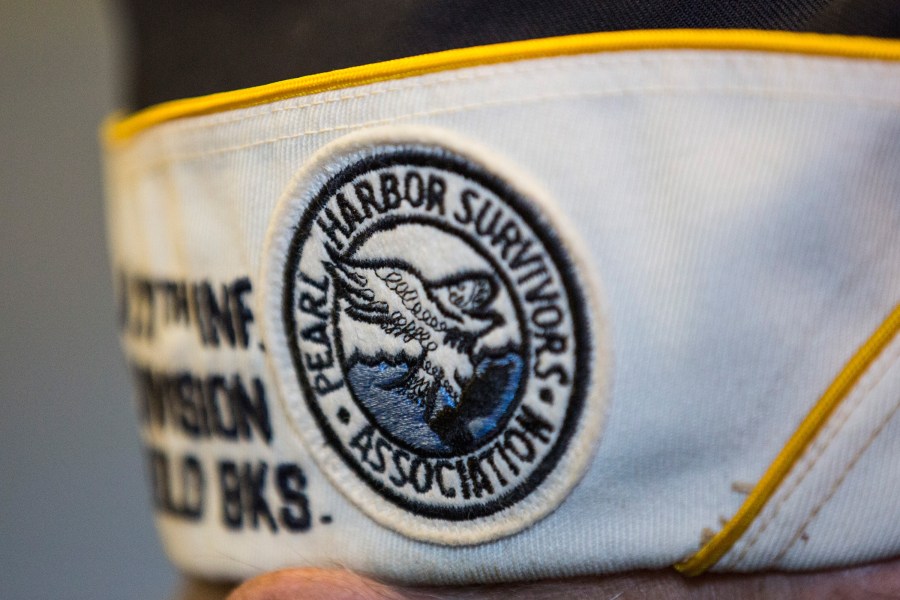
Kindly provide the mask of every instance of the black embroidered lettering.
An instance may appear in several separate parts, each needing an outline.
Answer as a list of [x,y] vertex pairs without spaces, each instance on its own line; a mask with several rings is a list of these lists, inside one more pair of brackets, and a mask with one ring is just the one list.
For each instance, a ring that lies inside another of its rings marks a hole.
[[432,488],[433,473],[433,469],[429,461],[416,457],[410,462],[410,473],[409,478],[414,489],[421,494],[427,493]]
[[404,180],[404,198],[409,205],[415,208],[421,207],[425,199],[424,183],[422,177],[415,171],[410,171],[406,173]]
[[[236,280],[229,285],[228,290],[229,303],[232,320],[235,324],[236,339],[239,346],[243,348],[247,348],[249,344],[248,324],[254,320],[252,312],[246,304],[243,297],[252,291],[252,286],[249,279],[245,277]],[[185,315],[186,313],[186,295],[185,297]]]
[[540,380],[545,381],[555,376],[560,385],[569,385],[570,379],[565,367],[557,364],[547,367],[543,367],[539,365],[535,365],[535,376]]
[[538,307],[532,312],[531,319],[536,326],[541,328],[548,329],[557,327],[563,322],[563,314],[561,309],[555,305],[551,304]]
[[478,193],[470,189],[464,189],[461,194],[460,199],[463,211],[461,212],[455,212],[453,216],[458,223],[465,225],[473,222],[473,216],[472,201],[480,199]]
[[512,221],[507,221],[497,234],[492,238],[491,242],[494,246],[499,244],[502,247],[500,251],[502,259],[507,260],[510,248],[521,243],[521,233],[517,225]]
[[242,484],[250,526],[254,529],[259,529],[261,522],[268,526],[270,530],[274,532],[278,530],[275,519],[265,497],[267,464],[259,461],[256,465],[245,463],[242,469]]
[[264,384],[260,378],[251,378],[249,389],[243,377],[235,373],[227,377],[217,373],[201,376],[184,371],[175,373],[157,372],[133,364],[131,368],[137,392],[139,414],[145,427],[156,428],[169,428],[190,438],[214,437],[228,441],[251,440],[256,436],[270,444],[272,437],[272,432]]
[[248,394],[239,376],[233,376],[231,385],[232,397],[232,405],[236,408],[238,431],[241,439],[248,440],[253,439],[253,432],[268,443],[272,441],[272,434],[264,388],[260,379],[256,378],[252,379],[252,386],[253,394]]
[[217,436],[232,440],[237,439],[238,433],[235,411],[231,399],[231,395],[223,377],[219,375],[215,375],[209,378],[205,391],[207,405],[212,409],[213,422]]
[[388,209],[395,209],[399,207],[401,202],[401,198],[398,187],[398,181],[396,176],[390,173],[382,173],[379,178],[380,180],[380,189],[384,206]]
[[374,208],[377,213],[382,214],[386,212],[387,208],[384,204],[379,204],[375,197],[375,193],[371,184],[367,181],[363,180],[354,185],[354,190],[367,218],[371,217],[372,213],[370,209]]
[[472,485],[473,492],[477,498],[481,498],[483,494],[492,494],[494,490],[491,481],[481,467],[480,462],[476,456],[470,456],[467,460],[467,464],[469,475]]
[[549,353],[558,355],[563,354],[568,350],[567,338],[561,334],[551,330],[542,330],[535,335],[539,342],[536,348],[536,354],[540,356],[545,353]]
[[224,460],[219,463],[220,496],[222,500],[221,512],[223,524],[229,529],[240,529],[243,525],[243,508],[241,490],[241,482],[236,464],[232,461]]
[[323,277],[321,281],[318,281],[311,278],[304,273],[300,271],[299,276],[300,280],[324,293],[327,293],[329,285],[329,281],[327,277]]
[[555,430],[552,424],[529,408],[526,404],[521,406],[521,413],[516,416],[515,420],[526,432],[536,439],[546,444],[551,442],[550,434]]
[[314,316],[325,321],[328,319],[328,315],[321,309],[327,304],[327,297],[324,296],[317,298],[308,293],[301,293],[298,306],[301,311]]
[[211,341],[209,337],[208,330],[209,326],[204,317],[204,313],[201,308],[201,298],[199,293],[200,287],[198,284],[194,283],[188,286],[188,299],[191,317],[194,323],[202,345],[210,345]]
[[368,462],[376,472],[382,473],[385,471],[387,464],[385,458],[385,451],[391,454],[393,450],[392,446],[384,438],[378,438],[375,443],[375,450],[374,454],[377,460],[373,461]]
[[520,472],[518,467],[509,457],[506,453],[505,447],[499,444],[495,444],[493,447],[497,452],[502,459],[513,476],[518,476]]
[[359,451],[360,455],[360,460],[363,462],[369,463],[368,455],[373,448],[373,442],[374,428],[371,426],[366,426],[355,435],[350,442],[350,447]]
[[[326,346],[330,348],[330,341],[327,334],[327,324],[324,320],[306,327],[301,332],[301,339]],[[303,301],[301,298],[301,305]]]
[[438,488],[442,496],[446,498],[452,498],[456,497],[456,489],[447,485],[444,479],[443,472],[446,470],[453,470],[453,465],[446,461],[437,461],[434,468],[435,478]]
[[288,463],[278,465],[276,469],[276,477],[277,485],[283,504],[279,512],[281,525],[286,529],[293,532],[300,532],[307,531],[311,526],[311,516],[309,506],[309,501],[305,493],[306,484],[306,478],[301,468],[295,464]]
[[323,396],[342,388],[344,384],[343,380],[339,380],[331,381],[326,375],[319,373],[314,377],[313,386],[316,392],[321,396]]
[[195,437],[208,432],[208,425],[204,402],[196,402],[196,389],[195,380],[189,374],[185,373],[176,377],[177,383],[173,380],[170,385],[175,388],[178,400],[177,405],[181,427],[191,436]]
[[328,236],[333,244],[339,249],[343,248],[344,242],[338,236],[338,232],[345,237],[349,237],[350,233],[350,228],[334,215],[331,209],[326,208],[323,212],[323,216],[318,219],[319,225],[324,233]]
[[534,278],[540,275],[547,275],[548,271],[542,262],[538,266],[522,275],[517,279],[517,284],[522,285]]
[[542,302],[553,302],[559,299],[559,293],[555,290],[547,292],[546,287],[552,284],[552,277],[548,274],[538,284],[527,291],[524,296],[526,301],[531,303]]
[[316,353],[314,354],[304,353],[304,361],[307,369],[314,371],[318,371],[331,368],[334,364],[334,362],[331,348],[329,347],[322,353]]
[[362,223],[364,219],[363,215],[358,211],[356,207],[351,204],[343,194],[339,193],[336,195],[337,201],[337,206],[349,233],[352,233],[356,228],[357,224]]
[[442,216],[445,211],[444,205],[446,188],[446,181],[441,177],[433,175],[429,175],[428,180],[428,198],[426,210],[431,211],[436,208]]
[[147,456],[154,509],[164,514],[187,521],[196,521],[202,518],[205,492],[205,483],[202,468],[197,458],[191,455],[184,455],[173,465],[165,451],[150,447],[147,452]]
[[[527,254],[534,242],[530,238],[521,243],[519,250],[509,262],[511,269],[516,270],[520,269],[523,267],[542,263],[543,256],[540,252],[536,251],[529,255]],[[520,284],[524,282],[519,279]]]
[[522,431],[515,428],[509,428],[504,433],[504,447],[508,450],[516,457],[523,462],[528,463],[532,462],[536,456],[536,452],[534,446],[530,440],[526,437]]
[[471,498],[471,492],[464,462],[460,459],[455,461],[455,465],[461,486],[463,498],[467,500]]
[[229,346],[234,347],[236,342],[235,326],[230,317],[230,313],[228,309],[228,285],[221,285],[222,295],[221,299],[217,297],[210,282],[201,282],[198,286],[197,295],[199,299],[198,305],[203,316],[202,320],[206,325],[205,339],[208,345],[215,347],[220,345],[222,337]]
[[[485,201],[478,214],[475,220],[475,229],[478,234],[482,236],[489,236],[493,235],[500,217],[500,211],[490,212],[494,202],[490,199]],[[489,215],[492,215],[492,219],[488,222]]]
[[500,486],[504,487],[508,485],[508,482],[496,465],[493,455],[497,446],[494,446],[479,455],[479,462],[487,462],[487,463],[497,480]]
[[409,453],[401,449],[395,449],[395,450],[392,456],[393,464],[396,471],[396,475],[391,475],[389,478],[394,485],[401,488],[408,483],[409,479],[408,473],[403,465],[404,461],[408,464],[410,457]]

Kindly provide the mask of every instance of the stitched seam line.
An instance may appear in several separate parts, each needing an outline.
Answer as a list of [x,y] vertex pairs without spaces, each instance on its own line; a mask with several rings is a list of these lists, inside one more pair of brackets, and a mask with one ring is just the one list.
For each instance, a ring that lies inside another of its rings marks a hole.
[[[200,123],[190,120],[183,120],[172,122],[166,126],[166,133],[194,133],[204,130],[237,123],[252,119],[290,111],[303,111],[310,108],[382,95],[422,89],[453,83],[461,83],[472,82],[504,75],[539,74],[544,71],[571,71],[596,64],[595,57],[568,57],[578,62],[560,64],[555,62],[545,63],[540,58],[524,66],[508,64],[468,68],[478,70],[454,72],[448,75],[441,73],[431,74],[426,82],[414,81],[406,84],[398,82],[390,87],[334,97],[315,101],[286,106],[275,106],[271,103],[256,106],[263,107],[272,107],[267,110],[248,114],[242,113],[226,118]],[[646,57],[635,58],[604,61],[603,66],[626,66],[652,62]],[[708,60],[704,55],[694,57],[679,57],[678,62],[688,62]],[[658,60],[661,64],[670,60]]]
[[[285,106],[277,106],[272,103],[254,105],[268,110],[248,113],[244,111],[227,117],[221,113],[219,118],[201,122],[185,119],[171,122],[166,125],[166,133],[190,134],[208,129],[237,123],[252,119],[290,111],[300,111],[315,107],[418,89],[423,89],[453,83],[467,83],[502,76],[540,74],[545,71],[560,72],[573,71],[595,66],[616,67],[643,65],[664,66],[671,64],[712,63],[720,64],[741,63],[750,59],[747,54],[706,55],[680,54],[676,56],[640,55],[614,59],[607,55],[567,56],[562,63],[549,57],[540,57],[529,61],[525,64],[500,64],[469,67],[461,71],[427,74],[428,80],[407,83],[397,80],[392,86]],[[796,55],[781,56],[782,63],[798,59]],[[888,69],[888,64],[876,63],[868,66]],[[759,55],[751,58],[759,61]],[[305,97],[294,97],[295,101]]]
[[135,158],[139,165],[127,170],[132,174],[156,168],[172,162],[185,162],[209,156],[229,153],[273,143],[313,135],[388,123],[410,119],[462,112],[478,109],[529,104],[553,100],[568,99],[612,97],[638,93],[643,94],[709,94],[716,93],[725,94],[756,95],[769,98],[789,100],[806,100],[852,103],[863,107],[891,110],[900,110],[900,104],[894,101],[876,100],[838,94],[827,96],[809,93],[789,93],[784,90],[748,87],[717,87],[683,89],[676,87],[657,86],[590,92],[579,92],[548,94],[526,98],[480,102],[426,111],[422,111],[352,124],[345,124],[268,138],[248,143],[203,152],[168,155],[157,161],[143,162]]
[[[760,521],[757,529],[735,558],[727,562],[727,568],[733,568],[740,564],[758,541],[771,523],[777,518],[785,504],[808,476],[835,439],[854,412],[868,395],[883,379],[900,354],[900,345],[897,345],[886,358],[877,373],[871,373],[865,385],[854,389],[850,403],[844,402],[839,409],[841,413],[835,423],[829,428],[827,424],[817,437],[814,443],[804,454],[805,463],[788,487],[781,487],[784,491],[771,511]],[[829,433],[825,436],[822,435],[827,427]],[[796,470],[792,469],[792,475]]]
[[776,563],[780,562],[801,537],[803,533],[810,524],[819,514],[821,510],[836,494],[851,471],[857,466],[858,462],[897,413],[900,408],[899,400],[876,428],[846,466],[820,503],[816,505],[788,543],[775,558]]
[[879,356],[900,330],[900,304],[898,304],[869,338],[856,352],[829,386],[776,457],[734,516],[704,545],[692,557],[676,564],[675,568],[687,575],[698,575],[717,563],[733,546],[748,529],[791,471],[838,405],[842,403],[851,392],[862,375]]

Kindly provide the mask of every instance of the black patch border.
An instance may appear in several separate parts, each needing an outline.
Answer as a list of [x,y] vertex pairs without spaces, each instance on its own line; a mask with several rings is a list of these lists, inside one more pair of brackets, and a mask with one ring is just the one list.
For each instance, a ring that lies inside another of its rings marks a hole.
[[[359,159],[330,178],[306,207],[291,236],[283,273],[282,319],[293,364],[308,407],[327,442],[358,477],[381,496],[401,508],[426,518],[459,522],[485,517],[511,507],[528,497],[547,477],[557,465],[567,449],[583,413],[591,381],[595,352],[584,286],[566,247],[556,234],[555,227],[539,212],[533,202],[527,200],[501,178],[474,164],[472,160],[434,144],[424,143],[417,146],[433,150],[410,149],[418,144],[412,143]],[[365,172],[394,166],[428,167],[450,171],[476,182],[513,208],[541,242],[557,268],[567,293],[573,324],[575,366],[572,375],[572,391],[564,420],[555,444],[528,478],[503,495],[479,506],[439,507],[416,501],[395,493],[381,482],[369,476],[332,430],[330,423],[315,400],[316,396],[308,380],[297,342],[297,324],[294,318],[296,272],[299,265],[302,244],[309,235],[315,218],[331,196],[347,183]]]

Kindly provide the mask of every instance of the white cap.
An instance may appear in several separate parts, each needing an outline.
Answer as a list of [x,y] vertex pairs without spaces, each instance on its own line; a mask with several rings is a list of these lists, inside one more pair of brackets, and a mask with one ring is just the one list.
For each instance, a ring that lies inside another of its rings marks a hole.
[[186,571],[210,577],[242,577],[288,566],[340,566],[398,581],[441,584],[592,574],[676,565],[684,572],[812,569],[860,563],[900,555],[900,338],[900,42],[775,32],[659,31],[584,35],[444,52],[154,107],[110,124],[106,132],[109,234],[125,351],[133,374],[158,526],[169,557]]

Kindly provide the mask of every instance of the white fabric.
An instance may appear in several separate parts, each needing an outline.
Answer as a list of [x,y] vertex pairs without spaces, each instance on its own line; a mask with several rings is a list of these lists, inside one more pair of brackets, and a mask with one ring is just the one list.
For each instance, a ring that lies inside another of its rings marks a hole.
[[721,571],[750,571],[768,567],[799,569],[842,565],[848,561],[863,562],[891,555],[900,536],[900,462],[900,370],[897,363],[900,356],[900,339],[895,339],[870,368],[852,392],[832,415],[753,524],[715,568]]
[[[159,328],[151,342],[126,331],[123,339],[130,362],[160,370],[235,373],[264,381],[273,428],[272,443],[189,438],[174,428],[143,427],[143,440],[174,458],[190,452],[201,462],[207,481],[204,518],[193,522],[160,512],[157,522],[167,551],[180,568],[208,576],[249,576],[269,569],[299,565],[340,566],[403,581],[438,583],[506,580],[666,567],[696,551],[703,531],[733,514],[744,498],[731,484],[756,481],[846,361],[877,327],[900,296],[900,65],[871,61],[744,52],[641,51],[523,61],[390,81],[163,124],[108,152],[109,245],[116,274],[225,284],[246,275],[254,285],[246,303],[255,309],[248,349],[200,346],[194,331],[177,327]],[[262,350],[257,302],[265,237],[273,211],[295,174],[321,146],[364,127],[410,123],[439,127],[476,141],[528,174],[546,190],[585,245],[595,275],[602,283],[613,363],[608,418],[593,461],[582,481],[556,511],[520,534],[475,546],[446,547],[412,540],[372,522],[329,483],[286,420]],[[806,530],[810,542],[799,542],[775,563],[772,550],[752,555],[735,568],[812,568],[900,554],[900,536],[889,534],[867,543],[868,532],[896,529],[898,464],[894,418]],[[313,521],[309,531],[228,530],[223,526],[215,465],[222,459],[296,463],[302,467]],[[871,434],[896,389],[875,388],[855,417],[858,434],[833,448],[838,457],[807,477],[810,497],[779,528],[779,539],[797,528],[867,433]]]

